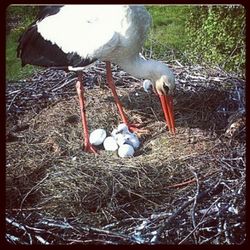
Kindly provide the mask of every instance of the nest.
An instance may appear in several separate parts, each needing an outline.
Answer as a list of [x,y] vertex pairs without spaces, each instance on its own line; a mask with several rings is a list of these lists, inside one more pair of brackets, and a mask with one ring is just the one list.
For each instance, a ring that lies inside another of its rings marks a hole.
[[[210,69],[199,66],[183,66],[177,60],[170,65],[176,76],[177,84],[174,109],[177,129],[176,137],[168,133],[158,97],[144,92],[138,79],[132,77],[113,66],[113,74],[117,87],[117,91],[126,113],[132,123],[145,123],[150,133],[140,135],[141,146],[133,158],[119,158],[116,154],[100,149],[97,156],[83,152],[83,142],[79,108],[75,89],[76,75],[58,70],[46,69],[23,81],[8,83],[6,91],[7,108],[6,139],[6,218],[7,228],[6,237],[9,242],[16,244],[179,244],[242,244],[246,239],[245,224],[245,92],[244,80],[216,69]],[[105,83],[105,68],[103,63],[99,62],[85,71],[85,94],[88,123],[89,129],[103,128],[110,131],[121,122],[110,91]]]

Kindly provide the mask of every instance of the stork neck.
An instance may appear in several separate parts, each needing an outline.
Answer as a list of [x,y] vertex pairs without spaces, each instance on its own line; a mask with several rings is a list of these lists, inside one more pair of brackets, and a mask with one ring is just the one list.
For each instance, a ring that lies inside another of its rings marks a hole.
[[154,74],[157,67],[158,62],[153,60],[146,60],[141,57],[138,54],[138,56],[131,58],[127,59],[117,64],[121,67],[128,73],[135,77],[140,78],[154,80]]

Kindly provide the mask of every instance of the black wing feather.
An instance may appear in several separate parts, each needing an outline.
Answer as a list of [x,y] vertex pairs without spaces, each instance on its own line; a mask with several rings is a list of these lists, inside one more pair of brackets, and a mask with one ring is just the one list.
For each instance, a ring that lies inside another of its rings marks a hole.
[[58,5],[56,6],[40,6],[39,9],[39,13],[37,15],[36,19],[40,21],[46,17],[48,16],[57,14],[64,5]]
[[36,22],[40,21],[50,15],[54,15],[59,12],[62,6],[53,6],[51,7],[47,6],[42,8],[38,14],[36,21],[32,23],[26,31],[20,36],[19,40],[19,44],[17,48],[17,57],[20,57],[22,62],[22,66],[29,64],[47,67],[66,67],[70,66],[75,67],[81,67],[86,66],[92,63],[98,59],[95,58],[84,58],[80,57],[77,53],[67,53],[63,52],[61,48],[55,44],[53,44],[49,41],[44,39],[41,35],[37,30]]

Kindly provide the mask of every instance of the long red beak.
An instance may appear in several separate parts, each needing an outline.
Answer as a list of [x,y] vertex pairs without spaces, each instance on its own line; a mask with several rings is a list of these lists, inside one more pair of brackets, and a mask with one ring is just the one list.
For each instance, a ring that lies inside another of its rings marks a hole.
[[176,132],[175,127],[175,122],[173,110],[173,100],[172,96],[167,96],[161,93],[158,93],[161,103],[165,118],[167,126],[168,126],[170,132],[175,135]]

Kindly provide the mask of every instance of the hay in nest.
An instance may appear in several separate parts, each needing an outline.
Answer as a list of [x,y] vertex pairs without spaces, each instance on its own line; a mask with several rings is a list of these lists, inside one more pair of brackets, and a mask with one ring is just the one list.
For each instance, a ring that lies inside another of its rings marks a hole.
[[[38,73],[23,83],[8,85],[7,90],[6,199],[7,240],[12,243],[29,244],[158,244],[194,243],[199,244],[239,244],[245,241],[245,155],[244,80],[228,75],[223,72],[204,68],[183,66],[179,63],[171,65],[178,82],[175,97],[175,111],[177,134],[173,136],[167,132],[158,97],[144,92],[138,80],[114,67],[114,78],[118,84],[117,91],[125,110],[131,122],[144,122],[151,133],[140,136],[141,146],[133,158],[119,158],[116,154],[99,149],[100,155],[88,154],[82,151],[83,142],[79,108],[74,85],[76,78],[75,74],[47,69]],[[110,131],[120,123],[116,107],[109,89],[105,84],[105,72],[103,63],[98,63],[85,72],[86,91],[85,95],[89,129],[103,128]]]

